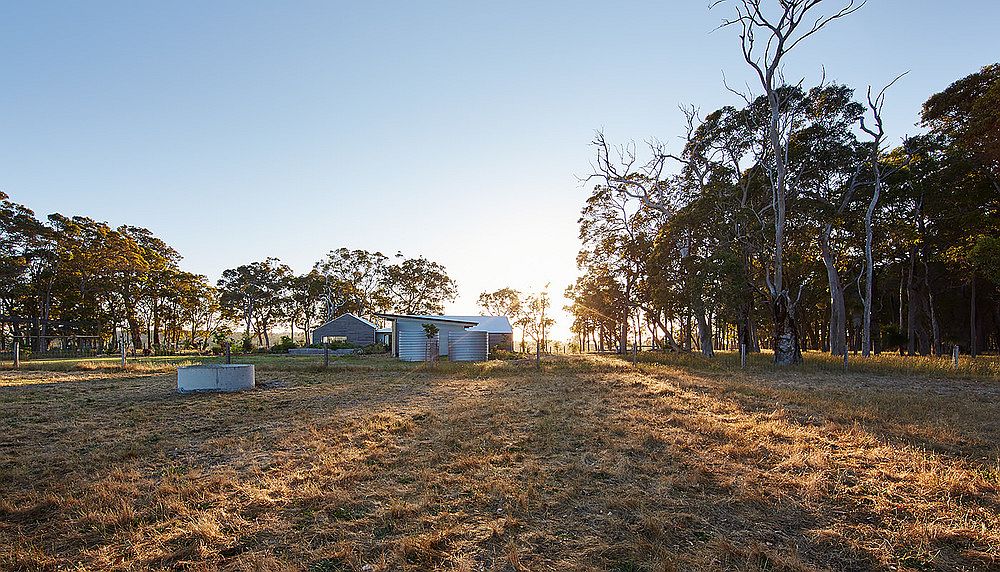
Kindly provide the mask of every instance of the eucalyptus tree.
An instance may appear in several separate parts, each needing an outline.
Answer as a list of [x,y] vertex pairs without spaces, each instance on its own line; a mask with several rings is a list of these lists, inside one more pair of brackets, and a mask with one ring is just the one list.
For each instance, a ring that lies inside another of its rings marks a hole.
[[220,304],[227,317],[241,321],[245,328],[245,344],[255,336],[259,346],[270,346],[269,332],[272,325],[281,318],[283,309],[287,304],[289,278],[292,274],[291,269],[276,258],[270,257],[264,260],[225,270],[217,284],[220,294]]
[[513,318],[519,315],[522,310],[522,293],[515,289],[509,287],[505,287],[492,292],[482,292],[479,296],[477,302],[479,307],[489,315],[506,316]]
[[[990,266],[982,266],[984,253],[993,252],[992,245],[1000,238],[1000,225],[997,214],[1000,210],[1000,115],[996,112],[1000,105],[1000,64],[995,63],[956,81],[943,91],[933,95],[924,103],[921,116],[923,125],[943,142],[950,163],[964,166],[965,175],[960,184],[949,189],[962,188],[964,192],[957,202],[968,204],[966,212],[975,218],[965,230],[965,236],[956,239],[949,257],[966,270],[969,295],[970,352],[974,355],[978,353],[980,342],[977,287],[980,268],[985,269]],[[994,319],[1000,323],[1000,314]]]
[[454,280],[449,277],[444,266],[436,262],[430,261],[422,256],[408,259],[398,255],[403,260],[385,268],[385,281],[382,287],[388,308],[396,312],[407,314],[443,314],[445,304],[453,302],[457,294],[457,286]]
[[[882,115],[886,91],[903,76],[899,76],[884,88],[874,95],[871,87],[868,88],[867,98],[870,121],[866,123],[864,114],[860,119],[860,129],[871,138],[867,143],[868,151],[868,167],[871,178],[871,193],[864,217],[865,240],[864,249],[865,286],[862,294],[864,307],[863,316],[862,353],[864,357],[868,357],[872,350],[872,337],[871,330],[874,274],[875,262],[873,252],[873,222],[877,207],[887,181],[909,161],[908,155],[902,162],[893,165],[885,163],[883,159],[887,150],[884,146],[886,137]],[[935,338],[939,339],[939,334],[935,333]]]
[[803,216],[818,228],[816,239],[819,249],[819,256],[825,268],[830,299],[830,312],[827,331],[830,353],[841,356],[847,348],[847,317],[844,280],[841,274],[847,267],[850,256],[848,249],[854,242],[852,222],[856,215],[859,191],[865,183],[865,164],[863,150],[852,129],[861,118],[864,108],[853,100],[853,90],[844,85],[824,85],[811,89],[802,99],[804,125],[794,133],[790,143],[790,152],[803,166],[799,182]]
[[641,332],[638,323],[640,284],[647,274],[646,263],[659,222],[658,210],[647,208],[640,202],[608,186],[598,185],[586,202],[578,222],[580,226],[579,237],[585,247],[578,257],[578,266],[600,265],[607,269],[609,274],[621,282],[621,313],[619,317],[619,336],[618,351],[623,354],[627,351],[628,335],[633,317],[637,321],[636,333]]
[[[180,275],[178,283],[178,293],[177,302],[181,319],[189,324],[189,343],[192,348],[205,348],[215,328],[219,314],[219,306],[218,291],[209,282],[205,276],[185,272]],[[198,341],[199,333],[203,334],[200,345]]]
[[522,303],[522,318],[527,336],[534,340],[543,351],[547,351],[547,345],[548,333],[555,322],[548,313],[551,306],[551,299],[548,292],[549,283],[539,292],[528,294]]
[[944,138],[947,145],[965,154],[974,163],[974,170],[987,179],[995,192],[1000,196],[1000,116],[997,112],[1000,107],[1000,63],[994,63],[951,84],[947,89],[933,95],[924,103],[921,116],[922,124],[936,134]]
[[[723,20],[721,27],[735,27],[738,31],[743,58],[758,81],[768,112],[763,128],[766,142],[762,164],[770,188],[773,226],[773,252],[765,278],[770,297],[774,330],[774,362],[783,365],[801,363],[802,357],[795,308],[799,296],[792,297],[785,275],[785,250],[789,200],[797,191],[799,166],[790,161],[790,141],[797,122],[799,109],[789,103],[796,90],[790,89],[785,80],[783,66],[787,57],[797,46],[832,22],[856,11],[861,5],[852,0],[829,15],[816,15],[820,0],[782,0],[772,3],[766,0],[719,0],[711,6],[727,5],[734,8],[735,15]],[[749,94],[743,94],[748,104],[752,101]]]
[[357,249],[340,248],[331,251],[321,260],[314,265],[314,270],[327,279],[325,292],[326,318],[331,319],[338,310],[349,309],[361,316],[371,316],[376,312],[386,309],[386,286],[389,258],[380,252],[373,252]]
[[[19,314],[32,315],[33,311],[28,302],[31,290],[30,285],[39,274],[40,269],[49,267],[51,260],[50,253],[54,238],[48,228],[36,219],[34,213],[26,207],[10,200],[6,194],[0,191],[0,314],[14,316]],[[21,337],[20,322],[11,321],[11,334],[15,337]],[[0,324],[0,347],[6,346],[6,335],[5,324]]]
[[598,265],[585,265],[583,274],[565,291],[565,297],[571,302],[567,308],[575,317],[573,328],[581,334],[584,348],[592,347],[600,352],[608,348],[617,348],[617,332],[619,317],[624,313],[624,297],[621,291],[621,284],[606,267]]
[[292,307],[289,313],[291,320],[292,330],[294,333],[294,321],[300,318],[306,346],[310,344],[311,326],[314,320],[321,312],[328,282],[324,276],[314,269],[308,273],[300,276],[291,277],[289,288],[289,300]]
[[478,307],[488,315],[507,316],[513,325],[521,328],[521,341],[522,347],[527,334],[526,330],[527,324],[524,318],[525,312],[525,296],[518,290],[509,287],[505,287],[492,292],[482,292],[479,296],[477,301]]
[[[180,277],[180,270],[178,264],[181,258],[179,253],[147,229],[128,225],[117,228],[117,232],[126,240],[136,257],[133,261],[136,265],[133,273],[125,273],[122,281],[123,291],[138,299],[136,303],[145,304],[149,310],[149,320],[147,325],[152,332],[147,341],[150,346],[157,349],[160,345],[161,313],[164,300],[172,294]],[[140,292],[134,294],[129,292],[131,284],[139,288]]]

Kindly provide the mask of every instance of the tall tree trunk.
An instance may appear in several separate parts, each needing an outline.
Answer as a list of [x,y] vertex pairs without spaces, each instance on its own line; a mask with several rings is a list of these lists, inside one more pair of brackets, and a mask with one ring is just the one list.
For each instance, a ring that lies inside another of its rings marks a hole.
[[682,331],[683,341],[682,346],[685,352],[690,352],[692,349],[692,320],[690,311],[687,311],[685,317],[685,321],[682,326]]
[[714,357],[713,335],[711,323],[706,317],[704,309],[702,308],[695,312],[695,316],[697,323],[699,335],[699,344],[702,355],[706,357]]
[[618,347],[618,353],[622,355],[627,355],[627,347],[629,324],[629,318],[630,312],[627,306],[622,319]]
[[904,298],[906,287],[906,267],[901,262],[900,267],[899,303],[898,322],[898,328],[900,335],[904,329],[904,306],[905,308]]
[[923,211],[923,200],[922,197],[917,206],[917,224],[921,239],[921,256],[924,273],[924,285],[927,297],[926,304],[928,314],[930,318],[932,333],[932,353],[937,356],[942,355],[942,343],[939,325],[935,308],[934,296],[929,276],[930,273],[928,260],[929,256],[929,247],[926,235],[926,230],[925,219]]
[[907,302],[907,321],[906,325],[907,339],[907,355],[912,356],[916,355],[916,339],[917,317],[916,289],[914,281],[915,248],[911,247],[909,255],[909,270],[907,274],[906,284]]
[[779,365],[794,365],[802,362],[802,357],[798,332],[795,316],[795,303],[791,299],[787,291],[781,291],[775,298],[772,304],[772,313],[774,320],[774,362]]
[[829,326],[829,347],[831,354],[839,356],[843,354],[847,347],[846,326],[846,309],[844,291],[830,246],[830,238],[831,226],[827,224],[823,231],[821,231],[819,243],[822,259],[827,272],[831,302]]
[[871,355],[871,319],[873,295],[874,266],[873,257],[873,215],[881,193],[881,183],[877,171],[873,195],[866,211],[865,220],[865,286],[863,302],[862,356],[867,357]]
[[974,271],[970,280],[971,290],[970,315],[970,355],[975,358],[978,354],[978,329],[977,325],[976,298],[976,276]]
[[128,325],[133,346],[133,350],[140,350],[144,348],[143,344],[141,331],[139,323],[133,308],[126,307],[126,320]]
[[160,323],[159,300],[155,299],[153,302],[153,324],[152,347],[159,349],[161,343],[160,336]]

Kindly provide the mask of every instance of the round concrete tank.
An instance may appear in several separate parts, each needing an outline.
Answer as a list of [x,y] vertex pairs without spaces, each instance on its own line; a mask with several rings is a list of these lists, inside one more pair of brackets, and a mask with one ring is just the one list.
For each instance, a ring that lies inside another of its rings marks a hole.
[[448,356],[450,361],[484,361],[488,359],[488,333],[484,331],[462,331],[448,333]]
[[200,391],[213,392],[229,392],[250,389],[255,386],[255,373],[253,364],[212,364],[178,367],[177,389],[181,392],[196,392]]

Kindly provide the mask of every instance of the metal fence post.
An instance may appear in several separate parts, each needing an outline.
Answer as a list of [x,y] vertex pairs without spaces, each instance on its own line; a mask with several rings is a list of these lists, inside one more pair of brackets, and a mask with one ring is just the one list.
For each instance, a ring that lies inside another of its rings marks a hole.
[[958,369],[959,364],[959,360],[960,348],[957,344],[953,348],[953,367]]
[[17,370],[20,366],[20,343],[16,340],[13,345],[13,367]]
[[324,368],[328,368],[330,359],[329,358],[329,344],[328,342],[324,342]]
[[746,344],[741,342],[740,347],[740,358],[741,368],[745,370],[747,362],[747,357]]
[[844,369],[845,373],[848,369],[849,350],[845,347],[843,355]]

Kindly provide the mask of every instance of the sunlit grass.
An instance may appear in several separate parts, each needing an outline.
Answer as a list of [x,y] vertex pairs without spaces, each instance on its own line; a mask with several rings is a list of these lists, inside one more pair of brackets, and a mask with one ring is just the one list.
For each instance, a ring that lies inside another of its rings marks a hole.
[[[951,357],[917,356],[901,356],[897,354],[883,353],[865,358],[859,354],[849,354],[846,369],[843,356],[835,356],[822,352],[809,351],[803,353],[803,364],[787,367],[778,367],[773,364],[773,355],[767,351],[748,355],[747,370],[755,372],[767,371],[837,372],[860,373],[882,375],[911,375],[966,378],[1000,379],[1000,356],[990,355],[975,357],[961,356],[956,367]],[[714,358],[706,358],[697,352],[685,353],[642,352],[635,358],[642,363],[654,363],[701,370],[728,371],[741,369],[739,352],[725,351],[716,351]],[[626,362],[633,360],[632,355],[619,358]]]
[[254,356],[260,388],[239,394],[178,395],[172,372],[95,369],[0,371],[0,400],[0,570],[220,569],[239,570],[692,570],[990,569],[1000,558],[999,385],[908,370],[896,376],[843,372],[812,354],[801,369],[773,368],[765,356],[752,356],[750,368],[740,372],[737,356],[643,356],[638,367],[616,356],[550,356],[536,372],[533,361],[403,363],[386,356],[350,356],[322,370],[322,359]]

